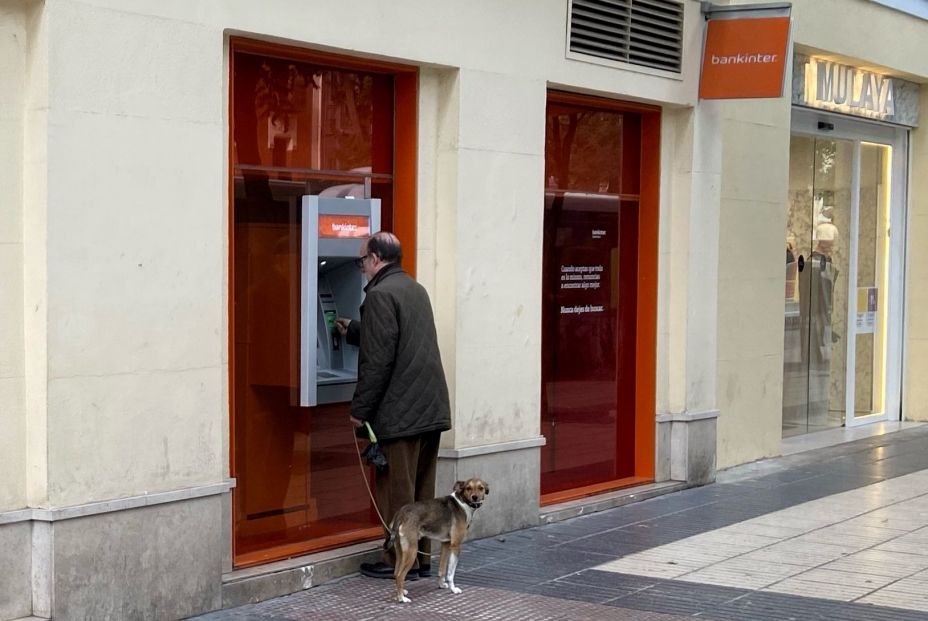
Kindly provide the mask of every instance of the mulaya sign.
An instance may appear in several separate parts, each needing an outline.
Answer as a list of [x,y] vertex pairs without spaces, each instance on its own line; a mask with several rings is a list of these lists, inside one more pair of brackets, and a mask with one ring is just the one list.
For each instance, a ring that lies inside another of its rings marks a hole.
[[793,80],[793,104],[863,117],[872,118],[912,126],[917,125],[918,109],[918,85],[873,71],[841,63],[830,59],[795,54]]

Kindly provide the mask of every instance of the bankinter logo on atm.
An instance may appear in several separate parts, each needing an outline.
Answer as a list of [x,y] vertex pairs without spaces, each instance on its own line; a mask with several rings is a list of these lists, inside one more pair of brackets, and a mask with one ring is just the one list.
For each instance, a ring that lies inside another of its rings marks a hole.
[[319,236],[322,238],[367,238],[370,234],[370,226],[368,217],[364,216],[342,215],[330,215],[320,214],[319,219]]
[[777,98],[782,95],[790,22],[790,17],[769,17],[765,18],[715,19],[708,21],[700,85],[700,99]]

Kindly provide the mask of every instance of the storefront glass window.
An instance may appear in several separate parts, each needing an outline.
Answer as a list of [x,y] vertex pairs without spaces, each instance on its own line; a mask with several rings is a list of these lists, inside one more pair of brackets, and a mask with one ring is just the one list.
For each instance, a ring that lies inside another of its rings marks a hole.
[[235,59],[235,115],[234,156],[236,164],[337,171],[392,173],[392,76],[337,69],[284,59],[241,53]]
[[235,565],[244,566],[380,536],[381,530],[362,480],[346,402],[306,409],[299,407],[300,317],[300,197],[305,194],[381,198],[383,228],[391,230],[393,217],[393,140],[394,90],[393,75],[332,67],[269,55],[238,51],[233,53],[232,97],[233,213],[232,317],[233,473],[238,483],[233,492]]
[[542,452],[541,494],[548,495],[584,487],[617,485],[619,480],[634,475],[635,383],[637,272],[641,128],[639,115],[564,103],[549,103],[547,111],[543,308],[542,427],[547,443]]

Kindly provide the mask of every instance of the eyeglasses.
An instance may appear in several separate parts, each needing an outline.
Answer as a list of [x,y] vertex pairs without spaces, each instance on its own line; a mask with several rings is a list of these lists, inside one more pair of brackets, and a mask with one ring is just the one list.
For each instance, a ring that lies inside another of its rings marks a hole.
[[365,255],[354,259],[354,263],[355,265],[358,269],[362,269],[363,268],[365,259],[370,256],[370,253],[369,253]]

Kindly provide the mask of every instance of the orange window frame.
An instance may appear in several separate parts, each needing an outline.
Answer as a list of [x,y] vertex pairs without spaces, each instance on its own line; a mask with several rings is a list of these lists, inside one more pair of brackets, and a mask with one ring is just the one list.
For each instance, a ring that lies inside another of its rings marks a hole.
[[656,434],[657,313],[660,174],[661,108],[654,106],[552,90],[548,94],[548,102],[568,104],[619,112],[632,112],[641,116],[641,145],[638,246],[638,282],[636,344],[635,455],[633,476],[616,480],[542,495],[539,504],[545,506],[654,481],[655,472]]
[[[235,128],[234,89],[236,52],[243,52],[284,59],[316,63],[343,69],[354,69],[392,74],[394,81],[394,110],[393,231],[402,241],[404,248],[404,269],[414,277],[416,273],[417,171],[418,149],[418,67],[348,56],[240,37],[229,37],[229,51],[228,116],[229,120],[227,200],[229,229],[227,310],[229,319],[227,339],[229,365],[228,370],[229,386],[228,395],[230,414],[229,437],[229,464],[231,477],[236,477],[235,452],[236,414],[235,410],[236,368],[234,333],[235,319],[235,239],[235,194],[234,190],[235,160],[234,144]],[[310,541],[283,546],[273,555],[258,553],[235,555],[235,526],[234,519],[231,540],[234,567],[241,568],[382,537],[381,527],[372,528],[359,540],[358,536],[330,538],[324,545],[315,545]]]

